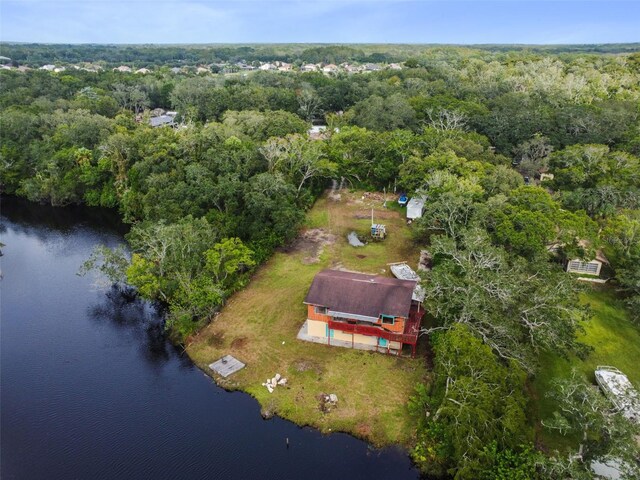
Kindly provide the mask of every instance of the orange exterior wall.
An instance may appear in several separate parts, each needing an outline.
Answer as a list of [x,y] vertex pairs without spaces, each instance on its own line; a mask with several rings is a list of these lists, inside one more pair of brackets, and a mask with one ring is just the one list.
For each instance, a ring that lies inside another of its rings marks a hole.
[[315,306],[313,305],[308,305],[308,319],[325,322],[327,324],[331,317],[328,315],[320,314],[315,312]]
[[382,327],[386,330],[397,333],[404,333],[405,319],[401,317],[396,317],[393,325],[387,324],[383,325],[381,319],[375,324]]
[[[401,317],[396,317],[393,325],[385,324],[384,326],[380,318],[377,323],[372,325],[382,326],[386,330],[396,333],[404,333],[405,319]],[[311,320],[321,321],[327,323],[331,318],[329,315],[321,314],[315,312],[315,305],[308,305],[308,314],[307,318]]]

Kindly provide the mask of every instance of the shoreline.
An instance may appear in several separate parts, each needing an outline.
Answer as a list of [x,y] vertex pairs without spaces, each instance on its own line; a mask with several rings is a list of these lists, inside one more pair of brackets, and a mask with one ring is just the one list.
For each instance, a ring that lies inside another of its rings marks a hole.
[[[298,331],[306,319],[306,308],[302,302],[315,274],[326,267],[390,275],[387,263],[407,259],[418,261],[419,252],[413,243],[405,220],[399,211],[383,207],[375,195],[365,196],[360,192],[342,192],[339,200],[325,194],[319,198],[308,213],[304,228],[294,244],[278,250],[256,271],[247,285],[231,297],[212,321],[186,342],[185,350],[194,363],[225,390],[237,390],[247,393],[257,400],[263,413],[272,413],[301,426],[310,426],[324,433],[343,432],[365,441],[377,448],[399,446],[408,453],[415,441],[414,420],[408,412],[407,403],[417,384],[429,380],[423,345],[415,359],[306,342],[297,339]],[[371,207],[386,224],[391,237],[383,242],[371,242],[364,247],[354,248],[348,244],[346,234],[350,231],[367,229],[370,223]],[[226,379],[209,370],[209,364],[229,353],[247,366]],[[287,387],[279,387],[271,394],[262,384],[277,373],[288,379]],[[334,393],[338,398],[337,406],[328,413],[322,411],[318,397]]]
[[258,404],[260,408],[259,413],[263,420],[267,421],[277,417],[285,421],[290,422],[300,428],[310,428],[315,430],[326,436],[339,433],[348,435],[358,440],[365,442],[369,446],[378,451],[390,449],[396,449],[408,457],[416,468],[418,468],[411,457],[410,450],[414,445],[412,444],[390,443],[380,444],[373,443],[370,438],[365,437],[354,431],[326,428],[320,425],[309,423],[301,423],[285,416],[281,415],[276,411],[271,411],[265,412],[264,406],[257,397],[250,392],[237,385],[226,384],[223,377],[220,377],[211,372],[208,366],[203,367],[197,363],[189,356],[194,365],[207,377],[211,379],[218,387],[229,393],[238,392],[247,395],[255,400]]

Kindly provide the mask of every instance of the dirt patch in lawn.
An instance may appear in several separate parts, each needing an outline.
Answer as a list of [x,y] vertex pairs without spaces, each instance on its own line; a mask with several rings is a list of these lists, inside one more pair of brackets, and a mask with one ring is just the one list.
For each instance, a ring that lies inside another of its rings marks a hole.
[[321,254],[326,246],[334,244],[336,240],[336,236],[321,228],[312,228],[301,233],[301,234],[287,250],[288,253],[301,253],[303,256],[302,263],[307,264],[317,263]]
[[[379,210],[374,213],[374,222],[378,223],[378,220],[383,219],[389,219],[398,217],[398,213],[394,211],[390,210]],[[371,211],[366,211],[362,210],[357,212],[354,216],[355,219],[371,219]]]
[[300,359],[292,363],[294,369],[298,372],[315,371],[318,375],[322,373],[322,368],[318,364],[313,361],[309,359]]
[[370,437],[372,433],[372,426],[366,423],[362,423],[358,425],[357,424],[356,431],[358,436],[362,438],[366,438]]
[[232,341],[230,345],[232,349],[242,349],[247,345],[248,341],[247,337],[246,336],[243,336],[236,338]]
[[223,346],[224,342],[224,333],[221,332],[217,332],[207,337],[207,344],[211,347],[219,348],[219,347]]

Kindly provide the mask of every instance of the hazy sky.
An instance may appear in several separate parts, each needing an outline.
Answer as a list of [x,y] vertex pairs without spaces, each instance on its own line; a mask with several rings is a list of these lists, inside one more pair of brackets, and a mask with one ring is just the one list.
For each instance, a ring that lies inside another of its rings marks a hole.
[[579,1],[563,0],[552,2],[511,1],[349,0],[284,0],[278,1],[214,0],[0,0],[0,40],[11,41],[64,43],[196,43],[253,42],[334,42],[347,43],[370,42],[401,43],[595,43],[640,41],[640,1]]

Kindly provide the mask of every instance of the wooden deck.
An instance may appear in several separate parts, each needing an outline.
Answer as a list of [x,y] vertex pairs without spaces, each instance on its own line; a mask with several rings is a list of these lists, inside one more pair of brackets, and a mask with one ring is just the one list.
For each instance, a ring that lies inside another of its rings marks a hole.
[[337,330],[354,334],[359,334],[378,337],[397,342],[414,346],[416,345],[419,337],[421,320],[424,314],[424,310],[416,306],[412,306],[409,317],[405,322],[404,331],[401,333],[392,332],[377,325],[350,324],[342,321],[329,320],[328,324],[330,329]]

